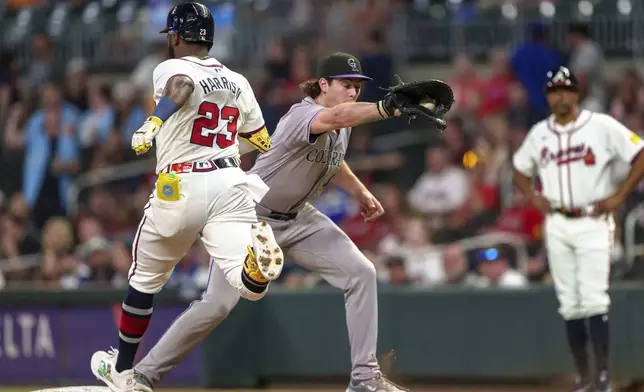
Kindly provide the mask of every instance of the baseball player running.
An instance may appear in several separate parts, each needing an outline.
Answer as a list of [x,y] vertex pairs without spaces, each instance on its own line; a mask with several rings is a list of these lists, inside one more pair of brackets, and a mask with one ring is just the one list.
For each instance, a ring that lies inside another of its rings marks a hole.
[[[515,181],[526,196],[530,197],[535,206],[546,214],[545,237],[549,262],[560,307],[559,312],[566,322],[567,337],[578,375],[573,391],[580,392],[592,391],[606,392],[611,390],[608,368],[609,326],[608,315],[610,300],[608,293],[611,251],[614,233],[614,223],[611,213],[620,206],[644,174],[644,156],[641,152],[644,145],[641,138],[610,116],[580,109],[577,82],[573,74],[564,66],[549,73],[546,88],[547,99],[553,115],[534,125],[513,158]],[[612,187],[610,165],[617,158],[633,164],[625,181],[616,190]],[[595,369],[591,372],[586,347],[589,340],[587,325],[595,356]],[[543,186],[542,193],[535,192],[530,183],[535,168]]]
[[[271,188],[256,209],[261,220],[269,223],[288,259],[322,275],[330,284],[343,290],[351,350],[352,372],[347,392],[393,392],[406,390],[389,381],[381,374],[376,356],[378,317],[376,275],[375,267],[359,250],[339,227],[307,202],[318,194],[332,181],[352,194],[360,203],[365,220],[371,222],[383,214],[383,207],[352,172],[343,160],[353,126],[402,114],[423,115],[443,129],[444,121],[440,116],[452,107],[453,97],[451,89],[441,81],[431,80],[399,85],[390,89],[384,100],[374,103],[356,102],[363,81],[371,79],[363,75],[360,62],[350,54],[336,53],[326,58],[320,66],[319,77],[302,85],[307,97],[293,106],[280,121],[273,135],[273,148],[259,156],[251,172],[259,175]],[[240,295],[228,285],[218,269],[212,268],[207,297],[195,303],[178,318],[147,356],[136,367],[136,390],[151,392],[153,385],[175,366],[206,336],[225,319],[236,304]]]
[[255,206],[268,189],[258,176],[248,175],[239,168],[239,149],[238,136],[250,146],[244,150],[257,149],[264,152],[269,150],[270,144],[261,111],[248,82],[243,76],[228,69],[207,54],[213,44],[214,26],[213,18],[207,7],[189,2],[177,5],[168,13],[166,29],[170,59],[161,63],[153,72],[155,111],[132,137],[132,147],[138,155],[147,152],[156,138],[158,179],[137,231],[133,247],[133,261],[129,274],[129,287],[123,303],[120,321],[118,350],[98,351],[91,357],[91,371],[115,392],[133,391],[133,363],[138,346],[149,324],[153,309],[153,298],[164,286],[178,261],[185,255],[199,236],[211,256],[211,269],[216,269],[223,277],[218,287],[228,286],[238,295],[254,301],[264,297],[270,281],[278,277],[282,267],[282,253],[268,224],[258,224]]

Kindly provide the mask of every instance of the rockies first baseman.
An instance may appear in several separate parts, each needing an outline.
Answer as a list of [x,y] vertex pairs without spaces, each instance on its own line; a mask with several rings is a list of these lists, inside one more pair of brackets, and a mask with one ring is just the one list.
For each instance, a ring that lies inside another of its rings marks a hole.
[[[606,392],[611,390],[608,368],[608,315],[610,299],[608,294],[611,252],[614,235],[614,223],[611,213],[624,202],[644,174],[643,141],[611,116],[580,109],[577,81],[568,68],[561,67],[548,73],[546,94],[552,115],[533,126],[513,158],[515,181],[527,197],[546,215],[545,238],[549,262],[560,307],[559,312],[566,322],[567,338],[578,374],[573,391],[580,392],[591,391]],[[616,189],[612,186],[610,165],[619,159],[633,164],[625,181]],[[586,347],[589,340],[589,331],[595,358],[595,368],[591,372]],[[531,181],[535,168],[543,186],[542,193],[534,192]]]
[[[353,55],[336,53],[322,61],[317,79],[305,83],[302,87],[307,97],[293,106],[281,119],[273,135],[273,148],[260,155],[250,172],[258,174],[271,188],[256,209],[260,219],[270,224],[287,259],[318,273],[331,284],[345,292],[346,315],[351,349],[352,373],[347,392],[397,392],[405,390],[386,379],[381,373],[376,356],[378,318],[376,269],[338,226],[307,202],[320,193],[332,181],[352,194],[360,203],[365,221],[373,221],[383,214],[383,207],[352,172],[344,160],[352,126],[410,112],[410,107],[425,101],[422,81],[392,88],[383,101],[375,103],[356,102],[363,81],[371,79],[363,75],[360,63]],[[152,350],[136,367],[136,390],[151,392],[153,385],[175,366],[206,336],[223,321],[239,300],[239,294],[226,284],[221,272],[214,266],[205,298],[192,304],[189,310],[181,315]],[[438,90],[435,95],[443,98],[433,100],[434,114],[447,112],[453,100],[451,89],[441,81],[431,81]],[[444,121],[437,116],[432,119],[439,125]],[[422,114],[419,110],[411,114]]]
[[138,346],[149,324],[153,309],[153,298],[168,280],[175,266],[185,255],[196,239],[200,237],[222,277],[220,286],[225,286],[238,295],[253,301],[261,299],[265,295],[270,281],[278,277],[282,267],[282,253],[268,224],[258,222],[254,204],[263,197],[268,188],[258,176],[248,175],[239,168],[239,137],[247,147],[241,151],[256,149],[268,152],[270,143],[261,112],[248,81],[241,75],[228,69],[207,53],[213,44],[214,26],[213,18],[208,8],[198,3],[181,3],[173,8],[168,15],[166,29],[170,59],[161,63],[153,72],[155,111],[132,137],[132,147],[138,155],[147,152],[156,139],[157,172],[158,178],[137,230],[132,251],[133,261],[129,274],[129,287],[123,303],[119,329],[119,350],[97,351],[91,358],[91,371],[115,392],[133,391],[133,363]]

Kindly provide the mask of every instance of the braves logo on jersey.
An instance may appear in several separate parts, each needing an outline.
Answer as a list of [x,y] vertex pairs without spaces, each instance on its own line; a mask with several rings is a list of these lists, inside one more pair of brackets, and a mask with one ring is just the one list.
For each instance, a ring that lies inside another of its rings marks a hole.
[[584,164],[588,166],[595,165],[596,161],[595,155],[591,146],[582,143],[563,150],[554,151],[550,151],[548,147],[544,146],[541,150],[539,163],[541,167],[545,167],[552,162],[559,166],[569,164],[578,161],[583,161]]

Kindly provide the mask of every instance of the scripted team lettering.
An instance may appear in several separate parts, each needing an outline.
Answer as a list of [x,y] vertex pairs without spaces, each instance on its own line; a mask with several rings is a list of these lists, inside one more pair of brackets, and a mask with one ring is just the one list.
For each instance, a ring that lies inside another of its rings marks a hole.
[[39,358],[55,358],[56,354],[53,336],[50,322],[48,317],[42,314],[24,313],[18,313],[16,314],[5,314],[0,316],[0,359],[9,359],[28,358],[32,357]]
[[324,149],[316,149],[314,148],[309,151],[306,156],[307,161],[314,163],[324,164],[328,164],[330,166],[337,166],[339,167],[343,160],[345,154],[339,151]]
[[203,79],[198,82],[203,91],[204,95],[208,95],[215,91],[222,90],[229,90],[234,94],[236,99],[238,99],[241,93],[241,90],[234,82],[230,81],[225,77],[221,76],[222,77],[212,77]]
[[569,164],[576,161],[582,161],[585,165],[590,166],[595,164],[595,155],[591,147],[583,143],[581,144],[572,146],[567,149],[559,150],[554,152],[549,150],[548,147],[543,147],[540,154],[540,166],[547,166],[550,162],[554,162],[559,166]]

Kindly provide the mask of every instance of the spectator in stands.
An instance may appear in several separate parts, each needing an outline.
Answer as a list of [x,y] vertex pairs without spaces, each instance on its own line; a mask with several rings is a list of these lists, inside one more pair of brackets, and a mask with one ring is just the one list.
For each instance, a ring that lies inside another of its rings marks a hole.
[[101,236],[91,238],[91,239],[79,246],[77,253],[81,263],[78,269],[79,284],[94,284],[99,283],[105,286],[120,287],[127,285],[127,276],[131,262],[131,256],[124,244],[110,241]]
[[25,148],[25,157],[23,177],[23,193],[32,212],[32,216],[36,225],[40,228],[49,217],[63,214],[66,204],[66,197],[68,188],[71,181],[71,175],[78,172],[80,156],[77,141],[75,135],[75,126],[77,118],[77,110],[62,100],[60,88],[54,84],[48,84],[42,88],[41,108],[33,114],[26,125]]
[[345,159],[348,163],[352,170],[360,179],[363,183],[367,184],[379,182],[390,182],[396,178],[396,169],[398,169],[404,164],[404,157],[397,150],[378,151],[373,146],[373,135],[371,125],[363,125],[359,131],[352,133],[351,139]]
[[435,228],[443,225],[443,220],[465,202],[469,191],[469,179],[463,169],[450,163],[450,157],[447,150],[442,145],[436,145],[428,148],[426,154],[426,170],[415,183],[408,195],[408,201],[411,208],[425,214]]
[[47,34],[43,32],[38,32],[33,35],[32,48],[33,59],[31,60],[28,71],[27,76],[28,83],[31,90],[37,90],[45,84],[55,81],[58,75],[57,69],[53,54],[54,54],[51,41]]
[[[623,123],[627,123],[631,116],[641,117],[642,108],[644,108],[644,85],[637,69],[629,67],[621,73],[614,96],[609,107],[609,112],[614,118]],[[639,126],[634,129],[629,127],[635,131],[640,131]]]
[[448,152],[451,158],[451,163],[456,166],[462,166],[464,161],[463,161],[465,154],[471,149],[470,141],[466,136],[463,128],[464,124],[463,118],[459,116],[452,116],[447,119],[447,127],[443,133],[443,141]]
[[471,114],[476,114],[480,105],[482,89],[484,85],[483,81],[479,76],[470,59],[466,54],[459,54],[454,58],[453,65],[454,71],[449,80],[449,83],[453,90],[455,102],[450,112],[451,115],[462,114],[466,115]]
[[489,231],[494,232],[510,233],[515,235],[522,239],[525,243],[530,245],[539,243],[542,239],[543,233],[544,216],[523,194],[516,186],[513,195],[513,200],[510,207],[502,210],[494,225]]
[[273,82],[289,80],[291,76],[290,72],[288,51],[284,40],[274,39],[269,41],[267,48],[267,58],[265,62],[264,67],[268,73],[267,78]]
[[498,115],[485,116],[481,121],[485,132],[482,138],[477,138],[477,147],[483,156],[485,156],[486,170],[486,177],[485,181],[490,184],[499,184],[503,168],[509,164],[510,154],[509,156],[508,142],[509,127],[506,117]]
[[7,117],[8,110],[16,103],[20,101],[21,95],[19,83],[19,64],[17,56],[13,53],[8,51],[0,52],[0,121],[4,121]]
[[95,152],[101,147],[101,144],[106,142],[110,133],[114,129],[115,115],[115,110],[111,102],[111,90],[103,83],[94,79],[88,86],[88,110],[83,113],[78,121],[77,135],[82,154],[82,165],[85,169],[91,167],[92,157]]
[[410,277],[406,268],[405,262],[402,257],[393,256],[388,258],[384,262],[387,268],[388,274],[388,285],[393,286],[405,286],[410,285],[414,283],[413,279]]
[[469,264],[465,253],[460,245],[455,243],[444,246],[441,250],[441,257],[443,268],[445,275],[445,284],[450,285],[457,285],[468,286],[473,285],[475,278],[469,269]]
[[430,235],[427,229],[426,222],[423,217],[409,217],[406,223],[403,240],[396,252],[404,261],[404,265],[408,276],[417,284],[424,286],[433,286],[445,282],[445,274],[442,263],[439,249],[432,244],[430,239]]
[[388,49],[387,37],[385,31],[381,29],[377,29],[368,34],[361,46],[360,51],[360,59],[364,72],[372,77],[374,80],[364,84],[361,93],[360,101],[373,102],[380,100],[384,95],[384,91],[379,88],[381,86],[387,86],[391,85],[394,66],[392,56]]
[[40,252],[40,245],[39,241],[31,232],[29,222],[29,211],[25,200],[20,194],[16,194],[11,198],[7,210],[0,218],[2,223],[0,233],[0,260],[6,260],[13,269],[10,273],[6,274],[7,280],[18,280],[30,278],[28,267],[24,265],[20,257],[25,255],[32,256]]
[[141,59],[134,69],[130,77],[131,85],[140,92],[142,96],[149,97],[153,95],[153,85],[152,74],[157,65],[167,59],[168,53],[167,42],[164,40],[160,40],[151,45],[151,53]]
[[4,125],[4,138],[0,158],[0,162],[4,172],[2,181],[0,181],[0,189],[9,196],[21,191],[22,187],[22,181],[23,165],[25,158],[25,126],[30,116],[30,108],[28,102],[23,100],[13,104],[9,110],[8,116]]
[[526,91],[520,83],[516,82],[509,85],[508,96],[508,106],[505,113],[506,117],[511,128],[522,130],[531,128],[533,123],[531,119],[531,111]]
[[508,53],[504,50],[499,48],[492,50],[490,63],[491,71],[491,75],[483,81],[483,89],[486,93],[482,95],[479,110],[479,116],[482,117],[495,114],[504,114],[509,104],[509,90],[514,78],[510,68]]
[[448,222],[447,227],[435,234],[435,242],[442,243],[474,236],[478,234],[479,230],[492,224],[498,215],[499,203],[499,190],[496,184],[488,181],[489,175],[487,174],[488,168],[486,161],[482,158],[468,158],[476,161],[468,163],[473,164],[468,173],[469,187],[469,191],[466,202],[458,208],[451,222]]
[[125,81],[121,81],[116,84],[112,92],[112,98],[114,102],[115,113],[114,124],[114,132],[119,135],[123,148],[130,150],[131,138],[134,133],[146,118],[146,113],[144,107],[141,103],[137,94],[135,87]]
[[73,58],[67,65],[65,70],[66,74],[65,78],[64,95],[65,100],[77,108],[80,112],[84,112],[88,109],[89,103],[87,95],[89,77],[87,63],[83,58]]
[[529,104],[529,126],[548,116],[549,111],[543,90],[545,84],[547,72],[562,65],[561,57],[557,51],[551,45],[548,32],[545,26],[538,22],[529,24],[528,35],[530,40],[520,44],[515,48],[511,57],[511,67],[513,72],[525,89],[527,93],[527,100]]
[[78,262],[73,252],[73,232],[71,224],[65,218],[59,217],[55,217],[48,219],[43,228],[42,235],[42,254],[43,258],[40,267],[40,279],[45,287],[56,288],[65,288],[72,289],[78,287],[78,279],[77,274]]
[[571,50],[569,67],[576,77],[578,82],[581,102],[581,107],[588,110],[596,112],[604,112],[606,103],[606,93],[605,82],[603,73],[604,63],[604,56],[601,47],[595,42],[591,40],[590,36],[589,25],[582,23],[571,23],[568,28],[568,34],[567,39]]
[[506,288],[522,288],[528,285],[526,277],[519,272],[511,268],[508,258],[502,248],[488,248],[476,252],[475,261],[476,269],[479,275],[474,281],[475,286],[483,288],[491,287]]

